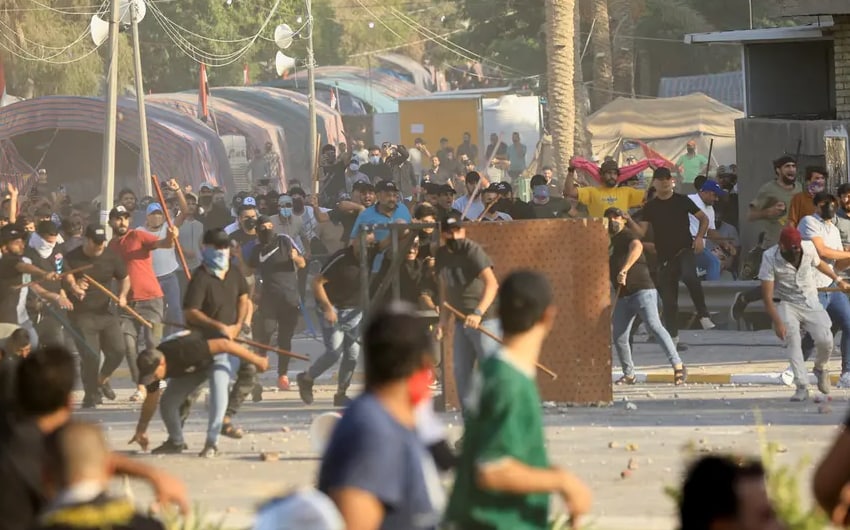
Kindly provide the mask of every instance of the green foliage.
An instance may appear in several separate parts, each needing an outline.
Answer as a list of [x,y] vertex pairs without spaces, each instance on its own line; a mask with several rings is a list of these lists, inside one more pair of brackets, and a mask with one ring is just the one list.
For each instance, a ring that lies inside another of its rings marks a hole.
[[160,518],[166,530],[225,530],[225,519],[212,520],[202,508],[200,503],[196,503],[193,510],[185,516],[181,516],[175,509],[169,509],[160,514]]

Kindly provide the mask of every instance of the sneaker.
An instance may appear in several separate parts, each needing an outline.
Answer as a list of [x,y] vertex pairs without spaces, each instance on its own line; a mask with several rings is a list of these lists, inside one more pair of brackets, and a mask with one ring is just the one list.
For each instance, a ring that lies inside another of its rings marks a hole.
[[199,454],[198,457],[210,459],[218,456],[218,451],[217,446],[207,443]]
[[290,382],[287,375],[282,375],[278,377],[277,387],[278,385],[278,390],[283,391],[290,391]]
[[168,439],[161,445],[155,448],[150,453],[154,455],[163,454],[180,454],[184,450],[188,449],[188,447],[185,443],[177,444],[172,441]]
[[794,387],[794,376],[793,371],[790,365],[780,374],[780,381],[785,385],[789,387]]
[[116,399],[116,395],[109,382],[107,381],[100,386],[100,392],[102,396],[111,401],[113,401]]
[[308,405],[314,403],[313,388],[314,382],[306,379],[307,375],[305,371],[296,375],[296,380],[298,387],[299,394],[303,402]]
[[263,386],[258,383],[253,386],[251,393],[253,403],[261,402],[263,398],[262,394],[263,392]]
[[809,392],[807,387],[797,387],[797,389],[793,396],[791,397],[790,401],[795,402],[800,402],[808,400],[809,396]]
[[89,396],[85,396],[83,400],[81,406],[82,409],[94,409],[99,404],[98,399],[93,398]]
[[742,319],[745,311],[748,304],[744,299],[744,292],[737,292],[733,300],[733,303],[730,308],[730,316],[733,321],[738,321]]
[[850,372],[842,373],[837,383],[837,388],[845,389],[850,388]]
[[333,403],[335,407],[346,407],[353,401],[344,394],[336,393],[334,397]]
[[817,385],[818,389],[824,394],[829,394],[830,390],[831,383],[830,379],[829,370],[824,368],[816,368],[812,371],[817,380]]
[[705,316],[704,317],[700,317],[699,321],[701,326],[704,330],[708,330],[712,329],[716,327],[714,323],[709,316]]
[[137,389],[131,396],[129,399],[132,402],[140,402],[145,400],[146,398],[146,393],[139,389]]

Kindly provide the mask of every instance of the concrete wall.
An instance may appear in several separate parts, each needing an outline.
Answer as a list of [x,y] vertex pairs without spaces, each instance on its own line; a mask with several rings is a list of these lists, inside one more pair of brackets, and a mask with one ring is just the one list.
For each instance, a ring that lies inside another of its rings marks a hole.
[[[836,118],[841,119],[850,119],[850,15],[834,16],[833,36],[834,48],[834,69],[836,96]],[[850,1],[846,9],[850,12]]]
[[798,175],[802,180],[804,168],[808,165],[825,165],[824,154],[824,132],[843,127],[850,130],[850,121],[801,121],[746,118],[736,121],[736,134],[740,226],[743,248],[748,251],[757,241],[758,234],[752,223],[747,222],[748,205],[755,197],[761,185],[775,178],[772,161],[784,154],[796,155],[799,141]]

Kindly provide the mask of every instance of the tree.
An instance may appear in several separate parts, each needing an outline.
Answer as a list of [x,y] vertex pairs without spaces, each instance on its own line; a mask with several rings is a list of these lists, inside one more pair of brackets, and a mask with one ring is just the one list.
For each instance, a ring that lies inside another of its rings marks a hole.
[[546,47],[548,63],[548,77],[549,129],[553,138],[554,156],[559,176],[565,176],[569,161],[574,152],[574,136],[576,105],[574,80],[575,72],[575,33],[574,20],[575,0],[545,0],[546,34]]
[[635,59],[634,40],[636,16],[635,2],[631,0],[609,0],[609,5],[613,29],[612,48],[614,77],[613,82],[613,89],[616,94],[628,97],[635,97]]
[[598,110],[612,100],[613,83],[612,50],[609,25],[608,0],[593,0],[593,14],[591,42],[593,51],[593,63],[594,67],[593,88],[591,95],[593,109]]
[[[575,78],[574,82],[575,90],[575,106],[574,155],[588,157],[592,156],[592,149],[587,128],[587,120],[589,108],[589,100],[587,87],[584,82],[583,69],[581,64],[577,64],[575,68]],[[574,53],[578,63],[580,59],[583,46],[583,42],[580,31],[574,31]],[[574,9],[574,28],[581,28],[582,18],[582,9]]]

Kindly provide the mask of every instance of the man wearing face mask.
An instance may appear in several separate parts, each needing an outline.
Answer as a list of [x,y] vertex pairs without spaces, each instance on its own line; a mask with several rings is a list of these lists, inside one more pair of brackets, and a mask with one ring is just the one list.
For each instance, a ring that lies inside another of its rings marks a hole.
[[499,197],[493,208],[498,211],[508,214],[511,218],[516,220],[523,219],[534,219],[534,212],[529,204],[514,196],[511,184],[504,182],[496,183],[496,187]]
[[368,176],[372,183],[376,185],[379,181],[392,178],[392,172],[390,166],[385,163],[382,157],[381,148],[374,145],[368,149],[368,160],[366,164],[361,165],[360,171]]
[[[31,312],[31,319],[34,323],[40,344],[64,344],[62,324],[46,310],[42,307],[42,303],[49,303],[54,304],[62,311],[74,308],[59,281],[53,282],[44,281],[38,287],[37,291],[40,297],[30,297],[29,301],[35,310]],[[36,232],[31,237],[27,247],[24,252],[24,256],[40,269],[62,274],[65,269],[65,257],[58,242],[58,229],[55,224],[50,221],[42,221],[38,223]]]
[[[812,338],[817,351],[814,368],[819,390],[828,395],[830,386],[828,363],[833,346],[830,317],[825,309],[818,291],[818,277],[822,276],[844,290],[850,289],[850,285],[840,279],[828,264],[820,259],[814,244],[809,241],[803,241],[800,232],[791,225],[781,231],[779,244],[767,249],[764,253],[759,274],[766,312],[771,318],[777,337],[784,342],[791,362],[796,389],[791,401],[806,401],[809,396],[808,383],[809,377],[803,356],[800,329],[802,325]],[[835,293],[846,298],[845,293]]]
[[465,194],[455,200],[452,204],[452,208],[463,213],[466,219],[473,220],[478,219],[485,209],[481,197],[483,191],[480,174],[476,172],[471,172],[466,174],[465,183]]
[[354,186],[359,182],[364,182],[369,183],[369,178],[366,174],[361,172],[360,169],[361,164],[359,159],[353,156],[345,172],[345,191],[348,193],[353,193]]
[[529,204],[536,219],[569,218],[570,204],[563,198],[550,196],[551,190],[550,186],[546,182],[546,178],[542,175],[534,175],[530,182],[533,199]]
[[617,297],[612,318],[613,343],[623,370],[623,376],[616,381],[616,385],[633,385],[636,381],[629,337],[635,319],[638,315],[646,325],[666,354],[674,372],[674,383],[681,386],[686,380],[687,372],[669,333],[663,326],[658,310],[658,295],[643,253],[643,245],[633,231],[626,228],[627,222],[624,214],[619,208],[609,208],[603,213],[608,222],[608,229],[611,240],[610,272],[612,285],[616,288]]
[[587,207],[589,216],[596,218],[601,217],[607,208],[616,208],[625,211],[641,206],[644,201],[645,193],[641,190],[626,186],[618,187],[619,169],[615,161],[611,160],[603,163],[600,167],[600,172],[602,179],[601,187],[588,186],[577,189],[575,179],[575,172],[572,172],[567,176],[564,197],[576,199]]
[[227,205],[224,191],[219,188],[215,188],[212,195],[210,207],[206,211],[202,221],[206,229],[219,228],[227,226],[233,222],[233,216]]
[[[206,340],[221,338],[232,340],[239,336],[249,315],[251,303],[246,279],[238,269],[231,266],[230,239],[222,229],[210,229],[203,236],[202,265],[194,273],[188,287],[183,306],[187,324],[202,333]],[[219,435],[230,426],[223,421],[228,403],[228,389],[232,373],[231,361],[227,353],[215,354],[210,377],[210,415],[206,443],[199,456],[207,458],[215,457],[218,453],[217,442]],[[167,440],[161,452],[180,452],[184,447],[170,446]]]
[[[803,240],[812,242],[821,261],[834,270],[845,270],[850,264],[850,252],[844,250],[839,231],[835,224],[837,201],[835,197],[825,192],[820,192],[813,197],[817,213],[803,218],[798,227]],[[842,356],[842,369],[838,384],[839,388],[850,388],[850,300],[844,292],[822,292],[817,295],[833,324],[842,330],[841,348]],[[815,283],[818,289],[833,286],[835,274],[815,273]],[[810,350],[809,340],[804,340],[803,350]]]
[[367,181],[362,181],[354,183],[350,197],[339,200],[334,209],[329,215],[332,221],[341,225],[342,229],[341,241],[345,246],[349,242],[352,229],[360,213],[374,204],[376,199],[375,192],[375,187]]
[[805,189],[793,196],[790,203],[787,221],[791,226],[798,226],[803,218],[816,213],[816,209],[812,199],[817,194],[826,190],[828,175],[827,170],[821,167],[816,167],[810,166],[806,168],[804,179],[804,185]]

